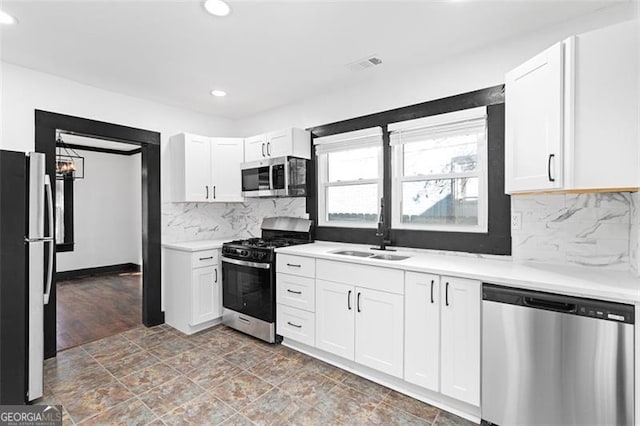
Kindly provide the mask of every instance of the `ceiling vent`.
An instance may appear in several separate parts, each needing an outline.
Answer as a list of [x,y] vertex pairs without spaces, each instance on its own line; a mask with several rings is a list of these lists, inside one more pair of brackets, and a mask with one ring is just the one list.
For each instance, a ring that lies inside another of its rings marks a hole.
[[370,56],[363,58],[351,63],[347,64],[346,67],[352,71],[361,71],[382,64],[382,59],[376,55],[370,55]]

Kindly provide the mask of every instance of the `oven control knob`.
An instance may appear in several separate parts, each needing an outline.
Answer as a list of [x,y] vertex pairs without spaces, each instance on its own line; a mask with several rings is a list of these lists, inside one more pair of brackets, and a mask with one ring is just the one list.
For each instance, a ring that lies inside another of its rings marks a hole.
[[245,250],[242,250],[240,253],[241,256],[246,257],[248,254],[249,253]]

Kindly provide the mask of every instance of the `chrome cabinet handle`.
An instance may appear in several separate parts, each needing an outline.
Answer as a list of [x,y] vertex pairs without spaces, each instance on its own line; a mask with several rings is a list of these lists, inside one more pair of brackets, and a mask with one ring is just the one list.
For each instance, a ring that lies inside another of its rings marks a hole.
[[357,297],[357,311],[358,313],[361,312],[360,305],[360,298],[361,294],[362,293],[358,292]]
[[267,142],[266,149],[267,147],[267,155],[270,156],[271,156],[270,146],[270,142]]
[[261,152],[262,152],[262,156],[265,157],[265,145],[266,144],[262,143]]
[[210,257],[204,257],[198,259],[201,261],[213,259],[213,256],[208,256]]
[[431,302],[433,305],[434,301],[434,280],[431,280]]
[[214,283],[217,283],[218,281],[218,272],[217,267],[215,270],[214,268],[215,276]]
[[295,267],[299,268],[302,266],[299,264],[293,264],[287,263],[286,265],[290,267]]
[[206,199],[210,198],[209,197],[209,186],[207,185],[205,186],[206,190]]
[[300,291],[294,291],[290,289],[287,289],[287,292],[295,294],[302,294],[302,292]]
[[213,189],[213,199],[216,199],[216,187],[214,184]]
[[293,323],[289,321],[288,320],[287,324],[294,327],[298,328],[302,328],[302,325],[298,325]]
[[351,307],[351,301],[350,303],[351,298],[352,290],[349,290],[348,293],[348,310],[349,310],[353,309]]
[[555,182],[555,178],[552,177],[551,172],[551,164],[552,160],[555,156],[555,154],[549,154],[548,161],[548,180],[551,182]]
[[446,282],[445,297],[445,302],[446,306],[449,306],[448,292],[449,286],[449,282]]

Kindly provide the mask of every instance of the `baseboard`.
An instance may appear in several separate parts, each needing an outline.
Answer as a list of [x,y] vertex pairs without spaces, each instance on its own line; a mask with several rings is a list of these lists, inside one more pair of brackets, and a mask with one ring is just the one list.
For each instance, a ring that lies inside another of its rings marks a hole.
[[101,275],[111,273],[139,272],[141,269],[140,265],[132,263],[122,263],[124,264],[111,265],[67,271],[57,272],[56,275],[56,281],[69,280],[83,277]]

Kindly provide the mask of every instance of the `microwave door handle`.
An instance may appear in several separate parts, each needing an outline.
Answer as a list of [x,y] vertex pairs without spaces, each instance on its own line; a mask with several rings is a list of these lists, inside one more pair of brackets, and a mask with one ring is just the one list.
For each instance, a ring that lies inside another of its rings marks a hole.
[[269,165],[269,190],[272,191],[274,190],[273,173],[273,165]]

